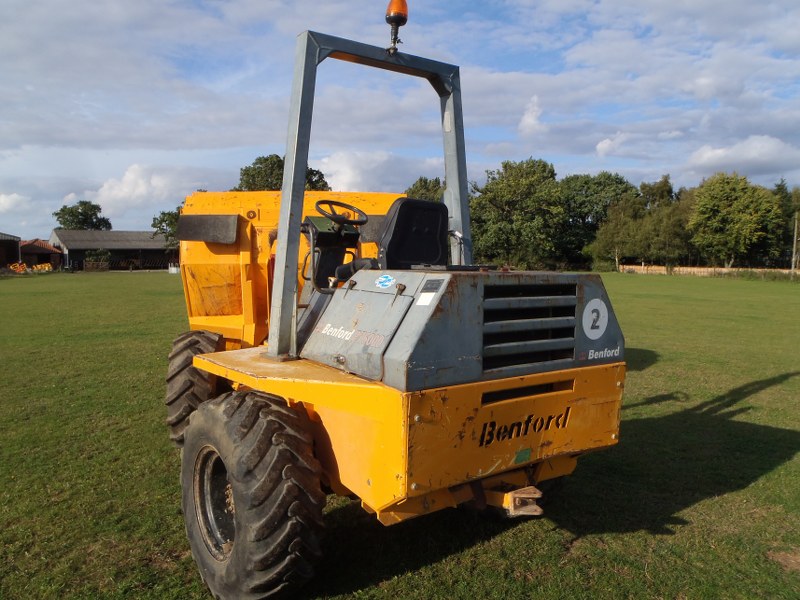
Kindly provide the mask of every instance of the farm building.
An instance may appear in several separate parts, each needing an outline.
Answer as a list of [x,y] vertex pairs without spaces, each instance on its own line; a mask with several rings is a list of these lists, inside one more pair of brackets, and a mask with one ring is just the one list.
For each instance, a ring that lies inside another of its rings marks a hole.
[[36,239],[20,242],[20,246],[21,262],[23,262],[29,267],[49,263],[54,269],[58,269],[61,265],[62,253],[58,248],[43,240],[36,238]]
[[166,248],[165,239],[162,235],[146,231],[112,231],[54,229],[48,242],[63,252],[63,266],[74,269],[83,269],[87,252],[106,250],[110,253],[110,268],[123,270],[134,269],[167,269],[170,261],[175,259]]
[[0,268],[20,261],[20,238],[12,235],[0,232]]

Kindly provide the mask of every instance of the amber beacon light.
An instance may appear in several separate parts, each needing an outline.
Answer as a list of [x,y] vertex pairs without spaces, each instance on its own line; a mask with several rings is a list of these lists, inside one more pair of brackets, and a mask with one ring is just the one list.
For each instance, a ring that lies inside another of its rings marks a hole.
[[387,51],[392,55],[397,52],[397,44],[402,42],[399,38],[399,28],[407,23],[408,17],[408,9],[406,0],[390,0],[387,8],[385,20],[391,27],[391,44]]

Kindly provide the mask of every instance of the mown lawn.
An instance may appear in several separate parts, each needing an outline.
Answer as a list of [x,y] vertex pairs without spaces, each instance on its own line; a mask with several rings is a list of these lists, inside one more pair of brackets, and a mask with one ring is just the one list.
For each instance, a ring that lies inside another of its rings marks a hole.
[[[610,274],[604,279],[627,338],[629,368],[620,445],[584,458],[540,519],[508,522],[462,510],[446,511],[386,529],[353,503],[331,499],[324,561],[305,598],[800,598],[800,286],[787,283]],[[165,273],[112,273],[108,274],[58,274],[0,279],[0,598],[207,598],[189,553],[179,509],[178,453],[170,447],[164,425],[163,380],[170,340],[187,327],[179,278]]]

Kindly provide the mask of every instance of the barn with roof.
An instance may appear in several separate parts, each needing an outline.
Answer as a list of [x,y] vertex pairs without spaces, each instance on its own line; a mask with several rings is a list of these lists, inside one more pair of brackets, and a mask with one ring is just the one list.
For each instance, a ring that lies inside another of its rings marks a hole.
[[20,238],[12,235],[0,232],[0,268],[5,267],[10,264],[16,263],[20,261]]
[[23,262],[29,267],[33,267],[37,265],[50,264],[53,269],[58,269],[61,265],[62,251],[46,241],[37,238],[35,239],[20,242],[20,246],[21,262]]
[[115,231],[54,229],[49,240],[50,245],[62,250],[64,267],[78,270],[83,269],[87,256],[87,252],[104,250],[110,253],[110,268],[127,270],[132,269],[167,269],[170,261],[175,261],[174,251],[167,250],[164,236],[150,231]]

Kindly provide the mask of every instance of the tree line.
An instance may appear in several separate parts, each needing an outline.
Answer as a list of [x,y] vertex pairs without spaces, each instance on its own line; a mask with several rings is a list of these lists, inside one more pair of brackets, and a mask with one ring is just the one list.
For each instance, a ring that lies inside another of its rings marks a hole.
[[[694,187],[675,190],[668,174],[653,182],[642,182],[638,188],[616,173],[602,172],[596,175],[570,175],[558,181],[553,164],[532,158],[521,162],[504,161],[500,169],[488,171],[485,185],[470,185],[470,204],[475,261],[507,265],[528,269],[619,269],[623,264],[644,263],[672,266],[705,266],[790,268],[793,260],[797,262],[797,220],[800,209],[800,187],[790,190],[783,178],[770,189],[752,183],[739,174],[717,173]],[[443,187],[441,180],[421,177],[406,190],[409,195],[434,200],[442,199]]]
[[[578,174],[558,179],[554,166],[544,160],[531,158],[521,161],[503,161],[499,169],[487,171],[485,184],[470,183],[469,197],[475,261],[527,269],[620,269],[623,264],[644,263],[671,266],[706,266],[788,268],[797,263],[797,238],[800,186],[790,190],[783,178],[771,188],[756,185],[738,173],[717,173],[694,187],[675,190],[668,174],[653,182],[642,182],[637,188],[618,173]],[[232,191],[279,190],[282,184],[284,159],[275,154],[256,158],[252,165],[241,168],[239,184]],[[100,207],[84,200],[53,213],[61,227],[72,229],[111,229],[111,222],[100,215]],[[410,196],[440,202],[445,188],[441,178],[420,177],[404,191]],[[152,228],[164,235],[171,247],[176,247],[175,230],[180,206],[172,211],[163,211],[152,219]],[[322,172],[307,168],[306,190],[331,190]]]

